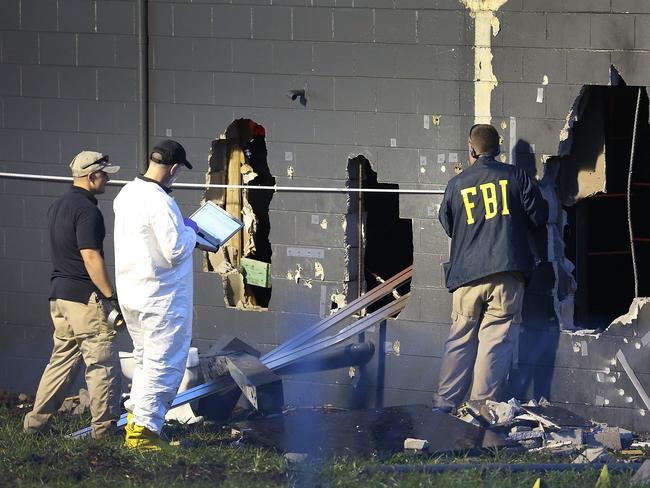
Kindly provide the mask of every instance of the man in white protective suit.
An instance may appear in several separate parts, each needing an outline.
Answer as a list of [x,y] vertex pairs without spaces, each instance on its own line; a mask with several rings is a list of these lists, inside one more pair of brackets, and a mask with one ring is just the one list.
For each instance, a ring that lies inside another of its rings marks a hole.
[[135,365],[130,396],[124,405],[128,411],[125,446],[143,451],[158,451],[169,445],[159,437],[165,416],[175,397],[184,373],[192,332],[193,282],[192,252],[196,244],[196,225],[189,219],[184,220],[174,199],[169,195],[171,186],[183,167],[192,168],[181,145],[173,140],[165,140],[155,146],[150,156],[147,172],[130,182],[122,189],[114,201],[115,223],[114,231],[116,284],[125,321],[134,346]]

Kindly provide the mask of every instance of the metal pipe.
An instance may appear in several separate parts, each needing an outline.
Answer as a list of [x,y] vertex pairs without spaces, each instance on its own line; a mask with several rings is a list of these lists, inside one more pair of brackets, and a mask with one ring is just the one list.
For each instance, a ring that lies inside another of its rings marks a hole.
[[611,464],[603,463],[562,463],[558,464],[550,463],[510,464],[503,463],[485,464],[475,463],[473,464],[429,464],[415,465],[405,464],[369,466],[362,470],[360,474],[389,473],[420,473],[437,474],[452,471],[479,470],[480,471],[502,471],[511,473],[530,472],[573,471],[581,471],[589,469],[602,469],[603,466],[607,465],[609,471],[634,470],[638,469],[642,463],[615,463]]
[[631,254],[633,271],[635,298],[639,298],[639,284],[638,273],[635,249],[632,222],[631,195],[631,189],[634,163],[637,128],[642,88],[639,86],[638,91],[634,121],[630,156],[626,196],[627,209],[628,227],[631,250]]
[[148,166],[148,148],[149,126],[149,100],[148,77],[149,62],[148,59],[148,0],[137,0],[137,47],[138,53],[137,76],[138,123],[137,154],[137,163],[140,173],[145,173]]
[[363,168],[363,160],[359,158],[358,177],[358,187],[360,191],[358,195],[358,206],[357,210],[358,214],[357,237],[358,252],[357,281],[357,298],[361,297],[363,290],[363,281],[365,281],[364,264],[364,254],[365,248],[363,223],[364,207],[364,200],[362,191],[363,187],[363,179],[364,175]]

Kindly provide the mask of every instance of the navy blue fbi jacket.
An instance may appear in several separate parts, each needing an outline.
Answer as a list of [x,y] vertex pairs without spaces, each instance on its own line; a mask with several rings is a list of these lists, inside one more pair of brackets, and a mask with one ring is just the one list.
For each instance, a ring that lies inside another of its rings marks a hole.
[[439,212],[439,219],[447,234],[452,238],[449,263],[445,263],[446,287],[452,291],[473,281],[495,273],[511,271],[521,272],[529,280],[534,264],[528,241],[528,229],[546,224],[548,217],[548,207],[537,186],[522,169],[496,161],[493,157],[481,156],[474,164],[449,181]]

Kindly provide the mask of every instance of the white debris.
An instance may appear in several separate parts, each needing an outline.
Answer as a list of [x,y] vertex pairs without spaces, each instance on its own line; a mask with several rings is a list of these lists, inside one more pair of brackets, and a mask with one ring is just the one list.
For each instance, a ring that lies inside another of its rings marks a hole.
[[429,445],[428,440],[412,438],[406,438],[404,441],[404,449],[420,450],[424,450],[428,449]]

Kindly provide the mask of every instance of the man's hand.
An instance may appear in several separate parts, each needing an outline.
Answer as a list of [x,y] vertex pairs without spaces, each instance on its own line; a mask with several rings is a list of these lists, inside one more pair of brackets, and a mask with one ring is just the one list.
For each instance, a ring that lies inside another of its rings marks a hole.
[[113,327],[118,328],[126,324],[122,314],[117,295],[118,294],[114,293],[110,297],[106,297],[101,300],[102,304],[106,317],[108,321]]
[[195,233],[199,234],[199,228],[197,224],[189,217],[185,217],[187,218],[184,218],[184,222],[185,226],[189,227],[193,229]]
[[121,307],[120,309],[118,298],[116,293],[115,293],[109,297],[106,297],[106,298],[112,307],[112,308],[121,312]]

